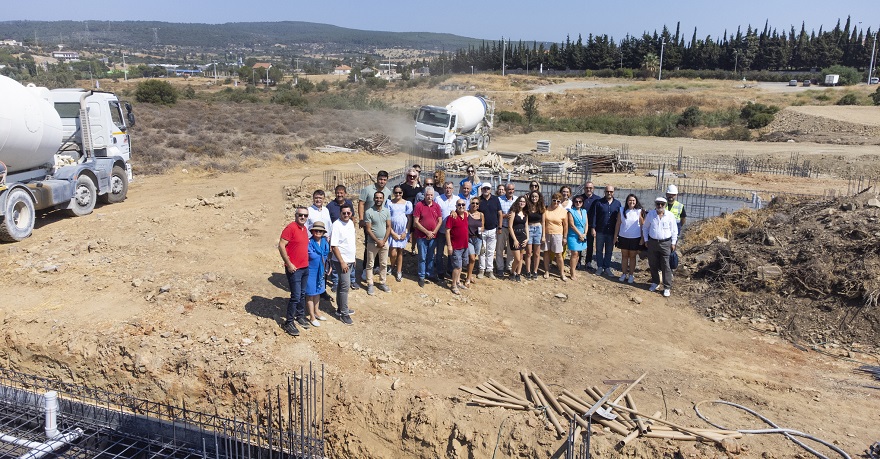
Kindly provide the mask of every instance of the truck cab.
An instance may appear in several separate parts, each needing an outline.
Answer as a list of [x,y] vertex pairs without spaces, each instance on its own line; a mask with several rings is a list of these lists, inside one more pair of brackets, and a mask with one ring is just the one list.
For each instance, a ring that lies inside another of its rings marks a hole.
[[[125,163],[129,182],[133,179],[130,163],[131,155],[131,144],[128,129],[134,125],[135,120],[131,105],[119,101],[115,94],[78,89],[56,89],[51,91],[55,109],[61,117],[63,133],[63,144],[58,153],[68,156],[73,162],[78,162],[90,153],[86,150],[91,149],[91,153],[96,157],[103,158],[116,156],[122,158]],[[89,117],[86,129],[89,139],[84,136],[80,110],[84,105]]]
[[450,113],[445,107],[432,106],[423,106],[417,111],[416,118],[415,139],[418,146],[425,151],[429,151],[438,155],[442,155],[451,156],[454,152],[454,145],[456,134],[456,128],[457,116]]

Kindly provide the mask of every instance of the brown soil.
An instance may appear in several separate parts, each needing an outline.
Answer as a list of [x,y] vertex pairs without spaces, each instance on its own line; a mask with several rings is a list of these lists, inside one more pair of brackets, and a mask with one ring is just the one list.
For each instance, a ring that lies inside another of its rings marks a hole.
[[799,107],[789,107],[777,114],[773,122],[762,130],[761,140],[777,142],[809,142],[854,145],[880,145],[880,110],[876,107],[841,106],[811,107]]
[[[633,287],[612,279],[586,275],[564,284],[557,278],[520,283],[484,280],[460,296],[432,283],[421,290],[411,276],[390,284],[394,292],[370,297],[361,290],[352,294],[355,325],[349,328],[334,320],[291,339],[278,326],[288,295],[277,252],[277,239],[297,203],[306,203],[309,190],[319,187],[323,163],[338,162],[337,169],[392,169],[402,166],[405,156],[385,158],[359,154],[320,157],[303,164],[280,162],[246,172],[212,173],[174,171],[163,175],[138,177],[124,203],[98,208],[93,215],[80,219],[43,217],[34,236],[20,243],[1,247],[0,283],[5,299],[0,306],[4,344],[0,356],[10,368],[210,411],[231,412],[234,401],[283,382],[285,375],[310,361],[327,365],[327,432],[331,457],[491,457],[497,442],[500,457],[548,457],[562,444],[540,415],[470,406],[458,385],[473,386],[492,378],[524,394],[517,375],[522,368],[534,371],[556,390],[572,390],[649,373],[633,394],[643,412],[660,411],[677,423],[704,427],[690,408],[697,400],[723,398],[755,408],[780,424],[826,438],[855,454],[876,440],[880,399],[868,376],[851,373],[855,364],[818,353],[802,352],[780,337],[750,330],[746,321],[710,322],[692,308],[685,290],[677,288],[670,300],[646,291],[647,274],[641,270]],[[620,457],[729,457],[715,446],[640,439],[622,452]],[[740,442],[745,451],[735,457],[795,457],[804,453],[776,436],[750,436]],[[606,431],[594,439],[595,454],[609,458],[619,437]],[[711,412],[716,421],[751,428],[758,424],[727,410]],[[853,354],[859,360],[877,364],[869,355]]]

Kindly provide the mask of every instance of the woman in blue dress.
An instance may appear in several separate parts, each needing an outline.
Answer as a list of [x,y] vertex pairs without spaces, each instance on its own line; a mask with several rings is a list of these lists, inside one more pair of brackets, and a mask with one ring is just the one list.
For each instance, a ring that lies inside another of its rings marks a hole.
[[570,254],[570,278],[575,280],[575,274],[581,251],[586,250],[587,244],[587,212],[583,207],[583,197],[580,195],[573,199],[572,206],[569,210],[568,219],[568,223],[569,229],[567,239],[567,247]]
[[389,209],[391,218],[391,236],[389,240],[390,252],[388,267],[396,269],[395,278],[397,282],[401,282],[402,278],[403,252],[406,246],[412,226],[412,222],[413,204],[402,197],[403,191],[402,187],[399,185],[393,188],[392,199],[386,201],[385,206]]
[[320,321],[326,320],[326,316],[320,315],[319,305],[320,295],[326,291],[325,281],[325,277],[327,270],[330,251],[329,243],[325,237],[326,229],[323,222],[318,221],[314,223],[311,229],[311,237],[308,248],[309,262],[309,272],[305,287],[305,292],[309,319],[314,327],[320,327]]

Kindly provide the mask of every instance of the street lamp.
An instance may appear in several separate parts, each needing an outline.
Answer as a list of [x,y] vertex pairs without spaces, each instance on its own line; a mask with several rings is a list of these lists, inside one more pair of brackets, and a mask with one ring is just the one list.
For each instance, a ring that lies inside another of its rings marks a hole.
[[124,77],[124,81],[127,81],[127,69],[125,61],[125,55],[123,51],[122,55],[123,63]]
[[869,66],[868,75],[868,85],[872,85],[872,79],[874,70],[875,58],[875,51],[878,38],[880,38],[880,31],[878,31],[876,35],[872,45],[871,58]]
[[662,69],[664,50],[665,46],[665,42],[661,42],[661,51],[659,69],[658,76],[658,80],[659,82],[662,78]]
[[214,67],[214,75],[215,83],[214,81],[215,87],[217,84],[217,78],[218,80],[217,71],[217,62],[213,62],[211,63]]
[[269,70],[272,66],[271,64],[267,67],[266,74],[266,89],[268,89],[269,85]]

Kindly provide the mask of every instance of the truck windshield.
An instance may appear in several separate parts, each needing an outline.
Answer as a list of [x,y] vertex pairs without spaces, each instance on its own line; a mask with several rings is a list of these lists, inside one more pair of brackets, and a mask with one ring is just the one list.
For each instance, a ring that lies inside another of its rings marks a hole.
[[448,127],[450,117],[448,113],[443,113],[425,109],[421,109],[419,113],[416,122],[433,126],[444,127]]

